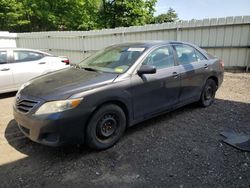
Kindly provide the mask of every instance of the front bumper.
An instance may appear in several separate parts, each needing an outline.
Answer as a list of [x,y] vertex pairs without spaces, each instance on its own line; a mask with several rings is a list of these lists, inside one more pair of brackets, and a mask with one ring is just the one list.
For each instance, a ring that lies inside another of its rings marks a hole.
[[14,117],[17,122],[20,129],[23,134],[27,137],[33,141],[46,145],[53,146],[58,146],[66,144],[84,143],[84,134],[85,126],[89,117],[90,113],[77,107],[77,108],[62,112],[58,113],[37,116],[32,114],[24,114],[14,107]]

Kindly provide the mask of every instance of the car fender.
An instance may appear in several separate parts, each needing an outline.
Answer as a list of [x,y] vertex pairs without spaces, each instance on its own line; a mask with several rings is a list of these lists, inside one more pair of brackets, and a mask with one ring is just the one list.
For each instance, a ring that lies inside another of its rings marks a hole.
[[124,88],[121,83],[113,83],[105,85],[80,93],[82,94],[79,95],[75,95],[71,96],[74,98],[77,96],[78,97],[84,97],[83,104],[86,108],[89,108],[90,114],[94,112],[103,105],[109,103],[120,104],[124,105],[121,107],[126,107],[125,112],[128,118],[128,124],[133,118],[133,114],[132,101],[131,94],[126,88],[124,84]]

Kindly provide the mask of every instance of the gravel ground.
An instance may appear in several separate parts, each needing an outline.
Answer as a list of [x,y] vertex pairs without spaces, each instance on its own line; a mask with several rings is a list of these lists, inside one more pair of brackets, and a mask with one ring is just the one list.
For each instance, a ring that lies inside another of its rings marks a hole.
[[223,85],[217,92],[215,104],[207,108],[200,108],[195,104],[189,105],[172,112],[147,121],[128,129],[123,138],[113,147],[107,150],[98,152],[89,149],[84,146],[78,146],[51,148],[34,143],[25,138],[18,129],[12,115],[11,105],[14,98],[14,93],[0,95],[0,187],[56,187],[60,186],[69,187],[75,186],[88,187],[191,187],[250,187],[250,153],[240,151],[222,142],[222,138],[218,133],[227,128],[231,128],[236,131],[244,132],[250,134],[250,74],[242,73],[226,73]]

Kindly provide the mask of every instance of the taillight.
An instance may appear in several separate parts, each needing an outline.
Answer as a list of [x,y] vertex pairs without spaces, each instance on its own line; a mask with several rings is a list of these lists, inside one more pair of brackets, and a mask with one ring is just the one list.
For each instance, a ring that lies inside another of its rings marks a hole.
[[68,59],[63,60],[61,61],[67,65],[71,64],[70,63]]
[[224,69],[224,61],[223,60],[219,60],[221,61],[219,62],[222,69],[223,67]]

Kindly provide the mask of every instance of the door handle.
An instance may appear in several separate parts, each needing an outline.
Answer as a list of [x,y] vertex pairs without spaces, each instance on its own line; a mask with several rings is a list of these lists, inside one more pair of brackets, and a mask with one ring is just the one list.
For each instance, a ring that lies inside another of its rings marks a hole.
[[46,64],[46,62],[40,62],[37,64]]
[[9,68],[5,68],[1,69],[1,71],[9,71],[11,69]]
[[206,70],[208,68],[208,64],[205,64],[204,67]]
[[172,75],[175,79],[176,78],[178,77],[178,73],[177,72],[173,72]]

